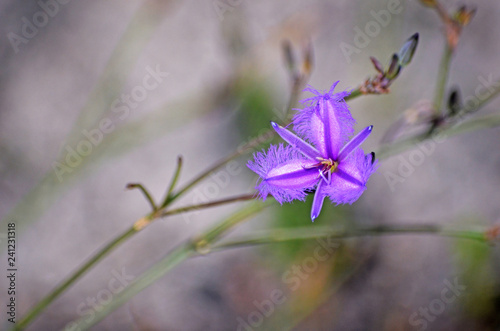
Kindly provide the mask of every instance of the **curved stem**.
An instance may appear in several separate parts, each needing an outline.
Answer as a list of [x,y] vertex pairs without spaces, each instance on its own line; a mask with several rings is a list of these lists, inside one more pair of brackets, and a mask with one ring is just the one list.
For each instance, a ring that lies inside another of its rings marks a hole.
[[483,231],[463,231],[447,230],[435,225],[379,225],[347,230],[333,230],[327,227],[317,228],[308,227],[291,229],[272,230],[256,235],[243,237],[239,240],[234,240],[221,243],[213,246],[214,241],[220,237],[231,228],[266,207],[265,203],[254,203],[246,208],[242,209],[197,238],[188,241],[178,246],[162,260],[151,267],[126,288],[115,296],[111,302],[104,307],[102,311],[96,313],[95,318],[90,321],[84,318],[77,320],[74,324],[84,330],[94,325],[134,296],[163,276],[176,265],[190,257],[206,254],[224,249],[265,244],[278,243],[289,241],[306,240],[324,238],[344,239],[348,238],[366,236],[394,235],[431,234],[455,238],[476,240],[482,242],[487,242]]
[[102,311],[96,312],[95,319],[81,318],[74,323],[82,330],[86,330],[101,320],[113,311],[163,276],[176,265],[190,257],[205,254],[211,251],[210,244],[238,224],[259,212],[271,204],[269,201],[265,203],[259,202],[255,202],[231,215],[226,219],[214,226],[202,235],[189,240],[178,246],[170,252],[159,262],[155,264],[145,272],[137,278],[121,292],[116,294],[111,302],[103,307]]
[[14,330],[20,330],[26,327],[31,322],[50,304],[75,282],[96,264],[108,255],[124,242],[143,229],[153,221],[159,218],[178,214],[189,211],[203,209],[228,204],[233,202],[250,200],[254,199],[254,194],[238,196],[214,201],[206,203],[188,206],[175,209],[168,211],[158,211],[142,218],[137,221],[133,226],[123,233],[115,238],[109,243],[101,249],[85,263],[79,268],[66,280],[59,285],[40,301],[15,325]]
[[158,209],[151,194],[150,193],[142,184],[138,183],[129,183],[131,184],[127,184],[127,189],[132,189],[137,188],[142,192],[146,199],[149,203],[151,207],[153,212],[157,211]]
[[137,232],[133,227],[132,227],[114,239],[104,247],[74,273],[65,281],[55,288],[52,292],[39,302],[15,325],[14,330],[22,330],[48,306],[53,301],[58,297],[76,281],[80,278],[98,262],[111,253],[112,250],[131,237]]

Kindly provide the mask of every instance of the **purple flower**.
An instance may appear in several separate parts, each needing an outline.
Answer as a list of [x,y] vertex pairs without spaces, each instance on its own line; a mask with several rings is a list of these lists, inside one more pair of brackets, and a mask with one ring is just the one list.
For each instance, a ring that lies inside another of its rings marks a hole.
[[311,218],[314,222],[321,210],[324,198],[328,196],[332,202],[337,204],[352,203],[358,199],[366,188],[366,184],[371,174],[377,169],[377,164],[373,154],[365,155],[359,146],[368,137],[372,130],[372,126],[367,127],[349,141],[349,137],[353,135],[355,122],[351,115],[344,98],[349,92],[333,93],[337,81],[328,92],[323,94],[311,88],[306,89],[316,95],[304,101],[308,106],[294,117],[293,123],[296,134],[271,121],[274,129],[289,145],[271,145],[268,151],[254,154],[254,161],[248,162],[248,167],[260,176],[261,180],[257,187],[260,196],[264,199],[270,194],[280,203],[289,202],[296,199],[304,201],[308,191],[316,189],[311,212]]

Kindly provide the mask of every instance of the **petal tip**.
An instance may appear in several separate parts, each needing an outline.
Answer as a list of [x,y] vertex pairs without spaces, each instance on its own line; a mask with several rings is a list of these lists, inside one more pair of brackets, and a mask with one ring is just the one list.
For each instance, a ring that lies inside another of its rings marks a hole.
[[279,128],[279,125],[276,123],[272,121],[270,122],[272,127],[275,129]]
[[317,211],[313,211],[315,210],[311,211],[311,221],[313,222],[318,218],[321,211],[322,210]]

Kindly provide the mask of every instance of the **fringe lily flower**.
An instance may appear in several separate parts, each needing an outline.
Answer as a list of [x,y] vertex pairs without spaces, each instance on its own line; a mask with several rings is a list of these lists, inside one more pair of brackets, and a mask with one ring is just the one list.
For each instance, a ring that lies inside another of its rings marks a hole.
[[325,197],[329,197],[332,202],[337,204],[352,203],[358,199],[366,188],[366,183],[371,174],[376,170],[376,164],[373,153],[366,155],[359,146],[368,137],[372,130],[372,126],[367,127],[349,141],[349,137],[354,133],[354,121],[344,100],[349,92],[333,93],[337,81],[328,92],[323,94],[311,88],[306,89],[315,94],[314,98],[303,100],[310,105],[295,116],[293,121],[296,134],[273,122],[270,123],[274,129],[289,145],[271,145],[268,151],[254,154],[254,161],[248,162],[248,167],[260,176],[261,180],[257,188],[261,197],[265,199],[269,193],[280,203],[289,202],[296,199],[304,200],[307,192],[315,189],[315,193],[310,218],[314,221],[320,213]]

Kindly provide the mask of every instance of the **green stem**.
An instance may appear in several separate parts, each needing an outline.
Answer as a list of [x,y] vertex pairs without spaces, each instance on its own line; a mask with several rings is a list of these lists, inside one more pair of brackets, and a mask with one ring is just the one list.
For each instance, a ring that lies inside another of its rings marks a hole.
[[48,306],[52,302],[58,297],[78,279],[81,277],[98,262],[108,255],[112,250],[131,237],[136,233],[135,229],[132,227],[114,239],[104,247],[81,267],[70,277],[68,279],[58,286],[48,295],[43,299],[34,307],[15,325],[14,330],[22,330]]
[[183,187],[177,192],[170,197],[169,202],[172,202],[185,193],[206,177],[224,165],[228,162],[236,158],[241,155],[249,148],[253,145],[257,146],[259,143],[258,138],[257,138],[244,145],[245,150],[241,151],[239,150],[225,158],[219,161],[211,167],[204,171],[196,177]]
[[165,197],[160,207],[160,209],[162,209],[168,206],[172,200],[171,199],[172,194],[175,187],[180,176],[180,173],[182,166],[183,161],[182,156],[179,156],[177,160],[177,165],[176,170],[170,184],[169,188]]
[[[14,330],[20,330],[24,328],[46,308],[50,304],[75,282],[80,278],[97,263],[128,239],[145,227],[137,227],[135,224],[125,232],[114,239],[99,251],[89,260],[75,272],[65,281],[58,286],[44,298],[33,307],[16,325]],[[157,212],[149,215],[140,220],[146,222],[145,226],[156,219],[162,217],[170,216],[193,210],[203,209],[218,206],[235,202],[251,200],[255,198],[253,194],[251,195],[245,195],[227,198],[206,203],[188,206],[175,209],[168,211]]]
[[362,95],[362,93],[360,87],[357,88],[351,92],[352,93],[345,98],[345,101],[349,101],[358,97]]
[[439,68],[437,81],[435,95],[434,99],[435,115],[440,116],[442,111],[441,111],[443,104],[444,97],[448,79],[450,66],[453,53],[453,49],[446,43],[445,51],[441,60]]
[[204,209],[240,201],[244,201],[251,200],[255,199],[255,193],[251,194],[236,196],[224,199],[212,201],[207,203],[192,205],[175,209],[163,211],[157,214],[156,217],[164,217],[182,213],[195,210]]
[[291,241],[325,238],[345,239],[354,237],[387,235],[434,234],[447,237],[475,240],[486,242],[483,231],[463,231],[447,230],[435,225],[379,225],[347,230],[333,230],[327,227],[317,228],[308,227],[292,229],[271,230],[262,235],[245,236],[238,240],[229,241],[214,245],[212,244],[231,228],[263,209],[267,204],[257,202],[237,212],[202,235],[177,247],[162,260],[154,265],[121,292],[117,294],[109,304],[104,307],[102,311],[96,313],[95,318],[90,321],[84,318],[77,320],[75,325],[84,330],[94,325],[134,296],[163,276],[176,265],[190,257],[218,251],[223,249]]
[[111,302],[103,307],[102,311],[96,312],[94,319],[82,318],[74,323],[82,330],[86,330],[101,320],[116,309],[163,276],[176,265],[190,257],[205,254],[210,251],[210,244],[233,227],[264,209],[264,208],[270,205],[270,201],[265,203],[259,202],[255,202],[238,211],[227,218],[210,229],[204,234],[193,239],[187,241],[177,247],[169,253],[159,262],[155,264],[145,272],[137,278],[121,292],[116,294]]
[[346,229],[334,230],[330,227],[325,227],[315,228],[307,227],[291,229],[276,229],[262,233],[244,236],[230,241],[226,241],[213,246],[211,251],[216,251],[231,248],[267,244],[306,240],[322,238],[339,239],[345,239],[355,237],[388,235],[431,234],[435,235],[460,239],[467,239],[485,242],[484,231],[465,231],[445,229],[436,225],[420,225],[379,225],[375,226],[361,227],[354,229]]
[[151,194],[149,192],[142,184],[138,183],[131,183],[127,185],[127,189],[132,189],[137,188],[142,192],[146,199],[149,203],[152,208],[153,213],[154,212],[158,210],[158,209]]
[[426,132],[382,146],[375,153],[378,159],[385,159],[404,151],[412,147],[421,142],[438,137],[440,141],[459,134],[478,130],[486,128],[491,128],[500,126],[500,115],[497,114],[491,115],[473,119],[451,126],[439,129],[430,135]]

